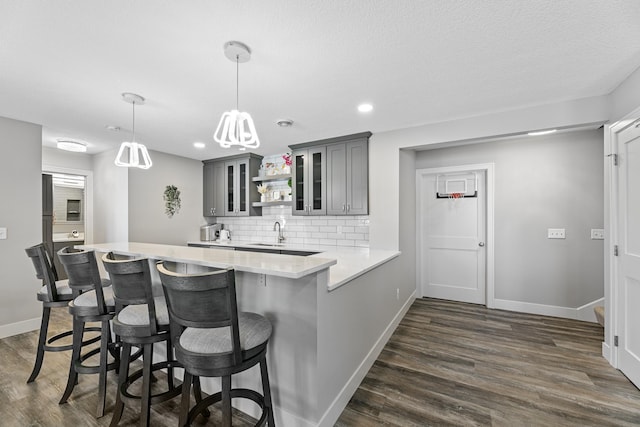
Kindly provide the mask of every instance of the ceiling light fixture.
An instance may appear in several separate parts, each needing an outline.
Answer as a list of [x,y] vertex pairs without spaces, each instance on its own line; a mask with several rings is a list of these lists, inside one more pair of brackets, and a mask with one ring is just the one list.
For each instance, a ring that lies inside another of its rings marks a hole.
[[367,103],[363,103],[358,106],[358,111],[364,113],[370,112],[373,110],[373,106],[372,105]]
[[87,152],[87,144],[83,142],[64,138],[56,138],[56,144],[57,148],[62,150],[76,152]]
[[223,113],[214,135],[214,140],[219,143],[221,147],[226,148],[233,146],[240,146],[240,151],[248,148],[253,149],[258,148],[260,143],[253,121],[249,113],[239,111],[238,102],[239,97],[238,93],[239,81],[239,63],[249,62],[251,56],[251,52],[248,46],[240,42],[234,41],[230,41],[224,44],[225,56],[231,60],[236,62],[236,109]]
[[143,144],[135,143],[135,108],[136,104],[144,104],[145,99],[139,95],[131,93],[123,93],[122,97],[125,102],[132,104],[133,110],[133,121],[132,142],[122,142],[118,153],[115,160],[115,165],[122,167],[136,167],[142,169],[148,169],[153,165],[146,147]]
[[194,142],[193,145],[195,148],[202,149],[206,147],[205,143],[201,142]]
[[550,134],[557,132],[557,129],[552,129],[550,130],[539,131],[529,132],[528,135],[531,136],[538,136]]
[[293,120],[289,119],[281,119],[275,122],[280,127],[290,127],[294,124]]

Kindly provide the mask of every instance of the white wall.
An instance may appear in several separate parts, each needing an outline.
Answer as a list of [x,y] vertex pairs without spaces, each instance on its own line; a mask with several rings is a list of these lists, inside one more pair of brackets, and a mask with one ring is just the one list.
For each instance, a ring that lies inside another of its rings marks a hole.
[[[496,263],[495,268],[495,299],[561,307],[577,308],[604,297],[603,276],[604,240],[590,240],[591,228],[603,228],[604,183],[602,158],[603,130],[587,130],[535,137],[529,137],[456,147],[422,151],[416,154],[416,169],[483,163],[495,163],[495,227],[494,246]],[[547,240],[547,228],[566,228],[566,240]]]
[[117,151],[112,150],[93,155],[94,182],[93,186],[94,204],[93,243],[118,242],[129,240],[128,208],[128,186],[129,178],[128,169],[115,166],[114,161]]
[[638,68],[610,94],[610,99],[611,119],[610,123],[613,123],[619,120],[640,106],[640,68]]
[[0,158],[0,188],[3,200],[0,204],[0,227],[7,227],[7,240],[0,240],[0,291],[3,295],[0,299],[0,338],[38,328],[41,306],[35,296],[41,285],[35,276],[34,267],[25,253],[25,249],[42,241],[41,151],[42,139],[42,126],[0,117],[0,145],[3,149],[3,154]]
[[42,160],[43,170],[46,170],[46,166],[51,166],[61,168],[80,170],[92,170],[93,166],[93,156],[85,153],[65,151],[49,147],[42,147]]
[[[131,168],[129,172],[128,189],[128,207],[129,241],[140,242],[185,245],[188,240],[199,240],[199,226],[205,223],[202,213],[203,207],[203,166],[201,161],[180,157],[151,150],[150,155],[154,165],[148,170]],[[165,213],[165,203],[163,199],[163,194],[167,185],[175,185],[181,193],[181,210],[170,219]]]

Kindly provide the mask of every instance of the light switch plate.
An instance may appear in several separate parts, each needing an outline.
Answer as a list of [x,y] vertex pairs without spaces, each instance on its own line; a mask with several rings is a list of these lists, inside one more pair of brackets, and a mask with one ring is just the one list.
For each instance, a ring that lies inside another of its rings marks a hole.
[[5,227],[0,227],[0,240],[4,240],[7,239],[7,228]]
[[594,240],[604,240],[604,229],[591,229],[591,239]]
[[564,228],[554,229],[550,229],[552,228],[548,229],[548,239],[564,239],[566,238],[565,234],[565,230]]

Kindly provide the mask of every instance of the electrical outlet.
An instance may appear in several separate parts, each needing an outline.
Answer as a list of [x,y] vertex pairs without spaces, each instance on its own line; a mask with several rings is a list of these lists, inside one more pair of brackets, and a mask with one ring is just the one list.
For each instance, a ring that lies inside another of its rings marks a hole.
[[0,227],[0,240],[4,240],[7,239],[7,228],[5,227]]
[[552,228],[548,229],[548,239],[564,239],[566,238],[565,234],[565,230],[564,228],[556,229],[550,229]]
[[594,240],[604,240],[604,229],[591,229],[591,239]]

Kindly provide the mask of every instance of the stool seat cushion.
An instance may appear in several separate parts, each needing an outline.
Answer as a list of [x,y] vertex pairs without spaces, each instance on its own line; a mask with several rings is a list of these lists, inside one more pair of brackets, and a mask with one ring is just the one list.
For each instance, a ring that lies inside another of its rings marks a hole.
[[[55,286],[59,297],[68,296],[72,295],[72,289],[68,285],[68,280],[60,280],[55,282]],[[39,296],[44,297],[48,300],[48,295],[47,286],[43,286],[38,293]]]
[[[185,329],[180,337],[180,344],[185,350],[196,353],[207,354],[212,354],[229,352],[233,351],[230,331],[230,327],[214,328],[193,328],[189,327]],[[244,312],[238,313],[240,346],[243,351],[250,350],[265,343],[270,337],[272,333],[272,326],[270,321],[266,318],[256,313]]]
[[[149,313],[147,304],[139,304],[137,305],[130,305],[122,309],[117,316],[117,320],[122,324],[134,326],[149,326]],[[154,302],[157,320],[159,325],[169,325],[169,315],[164,296],[157,297],[154,297]]]
[[[78,307],[97,307],[97,299],[96,294],[94,290],[83,293],[74,299],[73,304]],[[114,295],[112,287],[103,287],[103,293],[106,306],[111,307],[115,307],[115,302]]]

